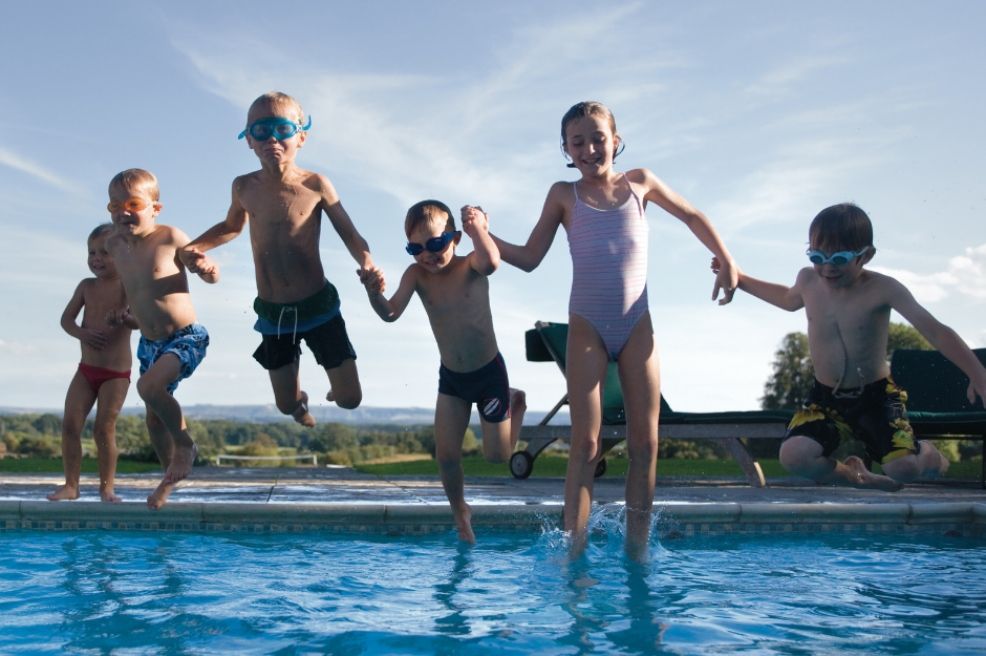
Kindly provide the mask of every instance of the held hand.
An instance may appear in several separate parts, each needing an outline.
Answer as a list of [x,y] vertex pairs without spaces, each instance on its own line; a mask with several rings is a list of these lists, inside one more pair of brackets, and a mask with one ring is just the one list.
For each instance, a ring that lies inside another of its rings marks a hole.
[[106,323],[111,326],[118,327],[125,324],[130,315],[129,308],[118,308],[108,312],[106,316]]
[[487,215],[480,206],[471,206],[467,205],[462,207],[461,212],[461,218],[463,231],[472,238],[475,233],[480,230],[488,232],[489,227]]
[[201,252],[193,248],[186,247],[178,250],[178,256],[183,265],[191,272],[196,273],[197,262],[198,258],[202,256]]
[[200,275],[211,267],[215,268],[216,266],[205,254],[197,249],[187,247],[179,250],[179,258],[188,270],[192,273]]
[[202,255],[200,259],[197,260],[196,264],[197,270],[193,272],[207,282],[216,282],[220,274],[220,269],[218,263],[206,256]]
[[357,274],[361,282],[370,294],[382,294],[385,289],[385,280],[381,270],[375,267],[363,268],[357,270]]
[[723,298],[719,300],[719,305],[724,305],[730,303],[739,284],[740,270],[731,259],[724,262],[720,261],[717,257],[713,257],[711,266],[712,270],[716,275],[716,279],[712,295],[712,301],[718,298],[720,291],[723,293]]

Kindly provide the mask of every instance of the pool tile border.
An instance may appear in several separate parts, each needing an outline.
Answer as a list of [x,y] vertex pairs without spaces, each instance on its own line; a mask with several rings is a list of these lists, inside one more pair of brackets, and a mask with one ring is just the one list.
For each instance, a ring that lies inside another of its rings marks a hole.
[[[22,500],[0,502],[0,532],[26,529],[59,531],[92,530],[172,531],[248,533],[291,533],[311,531],[374,534],[393,536],[443,533],[452,530],[451,513],[445,505],[373,504],[172,503],[158,511],[149,511],[144,504],[58,503]],[[763,535],[848,533],[897,534],[944,534],[986,538],[986,503],[948,502],[940,503],[710,503],[656,504],[658,535],[663,538],[717,535]],[[556,505],[477,505],[473,506],[473,525],[478,530],[547,530],[561,526],[561,508]],[[604,512],[621,513],[623,504],[600,505]]]

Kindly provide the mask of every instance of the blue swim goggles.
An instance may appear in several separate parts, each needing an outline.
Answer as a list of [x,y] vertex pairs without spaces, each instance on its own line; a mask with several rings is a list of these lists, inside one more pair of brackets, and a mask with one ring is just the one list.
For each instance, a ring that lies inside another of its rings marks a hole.
[[299,123],[283,117],[269,117],[257,120],[252,123],[238,135],[238,139],[244,139],[248,133],[255,141],[266,141],[273,136],[278,142],[292,137],[300,131],[308,131],[313,123],[309,115],[307,124],[303,126]]
[[421,243],[408,242],[406,246],[407,253],[413,256],[417,256],[425,250],[434,253],[442,253],[448,246],[448,244],[458,237],[462,233],[459,231],[448,231],[439,236],[428,239],[423,246]]
[[867,246],[858,251],[853,251],[849,250],[836,252],[829,255],[820,250],[810,249],[806,250],[806,254],[811,262],[816,265],[831,264],[837,266],[844,266],[858,257],[866,253],[871,247]]

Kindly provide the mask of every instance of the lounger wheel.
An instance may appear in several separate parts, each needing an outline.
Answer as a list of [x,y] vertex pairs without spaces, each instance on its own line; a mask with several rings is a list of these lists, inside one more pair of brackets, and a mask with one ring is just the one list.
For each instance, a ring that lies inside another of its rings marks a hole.
[[594,478],[598,478],[602,477],[605,473],[607,469],[607,463],[605,458],[601,458],[597,463],[594,473]]
[[511,474],[518,479],[525,479],[529,477],[532,472],[534,458],[526,451],[518,451],[511,456],[509,463]]

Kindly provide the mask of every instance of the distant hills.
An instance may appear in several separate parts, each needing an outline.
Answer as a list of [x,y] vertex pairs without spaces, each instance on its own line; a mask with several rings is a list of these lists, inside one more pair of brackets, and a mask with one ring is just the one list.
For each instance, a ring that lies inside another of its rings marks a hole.
[[[431,425],[434,420],[434,408],[398,408],[362,406],[354,410],[346,410],[333,406],[317,406],[310,409],[311,414],[320,422],[360,425]],[[201,420],[231,420],[258,423],[286,421],[287,417],[281,414],[273,404],[261,405],[220,405],[199,404],[182,406],[186,418]],[[63,409],[14,407],[0,406],[0,414],[34,414],[47,413],[61,415]],[[525,416],[525,424],[537,423],[546,413],[529,410]],[[145,410],[142,405],[124,407],[123,415],[143,415]],[[554,420],[559,423],[567,421],[567,416]],[[474,413],[473,419],[478,422],[478,415]]]

